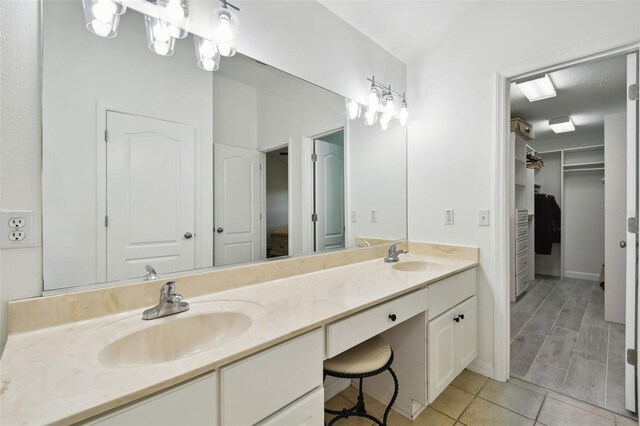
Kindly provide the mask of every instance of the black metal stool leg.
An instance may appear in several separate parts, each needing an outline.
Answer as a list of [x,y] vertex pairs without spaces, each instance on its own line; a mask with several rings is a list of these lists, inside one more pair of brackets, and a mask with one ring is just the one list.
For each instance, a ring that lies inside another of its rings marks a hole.
[[399,385],[397,377],[395,373],[390,366],[389,368],[388,366],[388,371],[389,371],[394,381],[394,393],[384,413],[382,425],[385,426],[387,425],[387,418],[390,411],[397,397],[399,389]]

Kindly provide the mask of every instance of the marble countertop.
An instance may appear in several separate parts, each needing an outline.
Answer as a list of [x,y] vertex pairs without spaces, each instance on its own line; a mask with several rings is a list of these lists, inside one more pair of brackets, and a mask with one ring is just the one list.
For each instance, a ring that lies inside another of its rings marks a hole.
[[[215,369],[290,338],[478,265],[477,261],[412,253],[401,256],[401,262],[420,260],[442,263],[443,267],[437,270],[413,272],[398,271],[390,264],[377,259],[205,295],[187,300],[192,306],[188,312],[151,321],[142,321],[140,310],[131,311],[27,332],[10,334],[1,362],[0,385],[1,425],[36,424],[67,424],[84,420]],[[253,319],[252,326],[238,338],[222,345],[187,357],[150,366],[108,367],[98,360],[99,352],[108,344],[133,331],[207,311],[212,309],[239,310],[248,313]]]

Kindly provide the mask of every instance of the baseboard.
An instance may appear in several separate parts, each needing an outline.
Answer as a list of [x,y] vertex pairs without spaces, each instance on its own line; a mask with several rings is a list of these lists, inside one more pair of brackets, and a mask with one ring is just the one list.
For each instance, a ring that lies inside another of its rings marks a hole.
[[580,279],[584,280],[597,281],[601,278],[599,274],[586,273],[574,271],[565,271],[565,277],[569,278]]
[[351,382],[349,379],[342,379],[333,377],[329,377],[326,381],[324,387],[324,394],[325,402],[332,398],[350,386]]
[[476,358],[467,368],[474,372],[490,378],[495,378],[494,368],[493,364],[485,361],[480,360]]

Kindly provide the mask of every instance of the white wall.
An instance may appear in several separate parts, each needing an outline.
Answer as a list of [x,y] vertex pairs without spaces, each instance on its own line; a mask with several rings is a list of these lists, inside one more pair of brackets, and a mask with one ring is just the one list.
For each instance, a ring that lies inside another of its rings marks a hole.
[[626,250],[620,247],[620,241],[627,239],[626,227],[627,209],[626,197],[627,183],[626,171],[627,173],[626,126],[627,120],[626,113],[619,113],[605,116],[605,184],[604,214],[605,238],[604,242],[605,258],[605,295],[604,316],[606,320],[625,324],[626,301]]
[[[2,250],[0,260],[2,305],[0,344],[3,348],[6,337],[5,301],[42,295],[42,260],[40,236],[41,200],[40,81],[40,9],[38,0],[3,0],[0,7],[1,21],[2,72],[1,89],[2,116],[1,131],[2,138],[1,187],[1,208],[6,209],[31,209],[35,210],[36,234],[36,248],[20,250]],[[374,75],[382,81],[388,81],[401,90],[406,86],[406,65],[316,2],[262,1],[242,1],[242,27],[239,48],[240,52],[351,98],[359,98],[367,86],[365,76]],[[278,25],[273,24],[277,17]]]
[[214,142],[253,150],[257,149],[258,142],[257,93],[256,88],[214,73],[213,82],[213,132]]
[[193,61],[192,39],[179,40],[173,57],[162,57],[151,52],[146,46],[143,15],[133,12],[122,15],[117,38],[110,39],[98,37],[85,30],[83,10],[75,1],[44,1],[44,24],[43,135],[43,229],[44,282],[47,290],[104,282],[104,259],[97,255],[98,243],[96,239],[104,213],[95,188],[106,184],[97,173],[97,154],[105,145],[98,115],[104,113],[99,107],[130,113],[186,123],[195,126],[197,197],[197,267],[213,266],[212,237],[213,233],[212,188],[212,75],[199,69]]
[[602,145],[604,142],[604,132],[593,132],[595,133],[578,134],[568,133],[556,135],[555,137],[544,139],[538,139],[527,141],[527,144],[535,150],[540,152],[558,150],[563,149],[585,147],[589,146]]
[[[496,201],[496,142],[498,138],[496,96],[497,71],[520,67],[551,53],[558,58],[578,54],[588,49],[605,49],[622,42],[630,42],[640,38],[640,2],[536,2],[532,1],[512,2],[486,2],[477,12],[455,26],[443,41],[408,66],[408,85],[412,102],[409,129],[409,236],[411,240],[480,246],[480,266],[478,274],[479,354],[473,368],[491,375],[494,371],[494,355],[501,361],[508,357],[504,345],[494,354],[494,316],[501,322],[507,320],[506,304],[494,305],[494,299],[501,301],[506,298],[506,289],[498,287],[495,252],[498,231],[493,220],[490,227],[477,227],[477,209],[494,208]],[[442,212],[444,208],[455,208],[455,226],[444,226]],[[550,66],[557,60],[546,60]]]

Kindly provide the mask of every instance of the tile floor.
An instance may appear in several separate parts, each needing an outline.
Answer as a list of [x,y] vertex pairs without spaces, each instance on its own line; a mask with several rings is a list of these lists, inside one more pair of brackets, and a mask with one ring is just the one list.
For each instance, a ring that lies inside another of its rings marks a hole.
[[523,297],[511,306],[511,376],[521,379],[619,413],[632,415],[624,409],[624,348],[625,326],[604,321],[604,293],[597,282],[537,275],[534,284]]
[[[508,383],[497,382],[465,369],[443,393],[412,422],[394,411],[389,414],[388,426],[420,425],[425,426],[448,426],[455,425],[478,426],[517,426],[524,425],[569,426],[597,426],[601,425],[614,426],[625,426],[638,425],[635,421],[601,408],[514,378]],[[353,406],[357,396],[357,388],[351,387],[325,403],[327,408],[340,409]],[[380,419],[386,406],[365,394],[365,404],[368,411]],[[372,426],[372,422],[366,419],[352,417],[338,421],[335,425]],[[326,414],[325,421],[329,421],[332,417]]]

